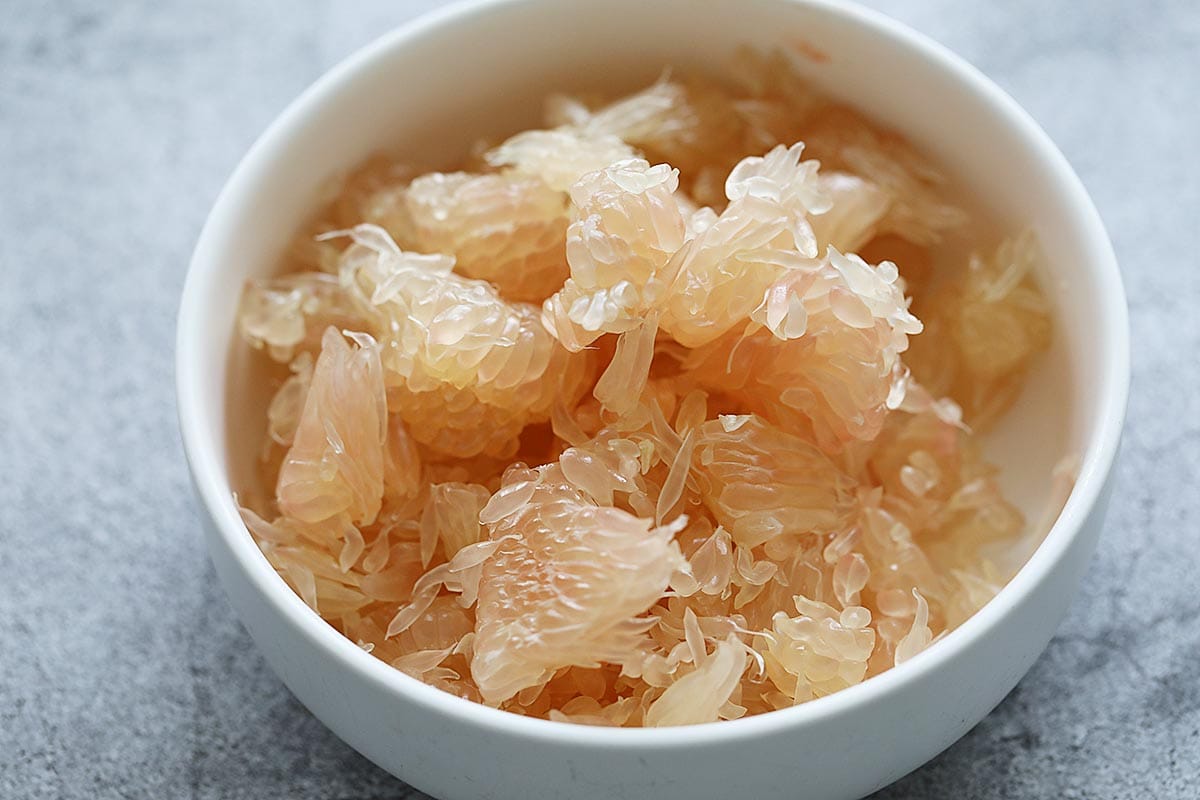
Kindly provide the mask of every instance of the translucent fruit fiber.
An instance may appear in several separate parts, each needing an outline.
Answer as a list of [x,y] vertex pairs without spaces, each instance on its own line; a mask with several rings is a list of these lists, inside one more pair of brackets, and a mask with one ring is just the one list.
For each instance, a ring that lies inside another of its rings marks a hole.
[[895,134],[808,88],[788,53],[744,52],[729,66],[727,82],[675,75],[613,102],[550,97],[543,126],[477,147],[453,172],[424,171],[380,155],[353,172],[331,204],[299,229],[279,277],[248,282],[237,313],[242,338],[258,352],[254,376],[273,392],[263,415],[258,479],[238,488],[246,526],[281,577],[307,605],[368,653],[411,677],[476,703],[560,722],[616,726],[694,725],[769,712],[846,689],[916,656],[973,614],[1001,588],[1037,536],[1001,491],[997,470],[984,459],[978,435],[1008,410],[1052,332],[1051,308],[1038,286],[1041,252],[1027,232],[993,240],[989,221],[967,212],[938,168]]

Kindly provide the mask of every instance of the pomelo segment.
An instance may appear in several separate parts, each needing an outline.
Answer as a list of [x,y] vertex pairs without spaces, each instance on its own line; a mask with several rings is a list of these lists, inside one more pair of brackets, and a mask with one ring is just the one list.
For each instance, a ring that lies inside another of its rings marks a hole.
[[[491,503],[501,507],[483,510],[492,540],[509,537],[482,566],[472,675],[486,702],[499,704],[522,690],[545,683],[558,669],[569,666],[594,667],[603,662],[620,663],[629,656],[654,619],[640,616],[662,596],[672,573],[684,563],[672,539],[680,524],[658,527],[617,508],[601,506],[565,478],[559,465],[552,465],[533,471],[515,469]],[[519,492],[520,504],[507,502],[506,492]]]
[[465,458],[481,454],[502,457],[515,452],[520,431],[528,424],[546,420],[555,398],[576,399],[589,368],[587,356],[573,356],[558,346],[542,326],[535,306],[504,301],[490,284],[453,274],[454,257],[403,252],[380,227],[361,225],[349,232],[355,242],[342,256],[341,279],[379,340],[391,407],[410,424],[410,433],[417,441],[447,456]]
[[847,527],[856,507],[856,482],[842,471],[812,443],[772,426],[755,415],[730,432],[717,420],[706,422],[700,428],[695,458],[700,479],[701,495],[709,509],[737,543],[745,547],[756,547],[776,537],[831,533]]
[[565,193],[585,175],[602,170],[619,161],[635,158],[636,152],[618,137],[609,133],[566,128],[526,131],[515,135],[485,155],[486,161],[493,166],[510,168],[514,173],[535,178],[551,189]]
[[1051,336],[1051,310],[1037,283],[1036,272],[1040,251],[1031,232],[1004,241],[987,257],[973,255],[963,270],[927,299],[930,321],[937,335],[920,341],[908,360],[917,378],[933,392],[950,396],[963,408],[965,420],[975,428],[986,429],[1013,403],[1023,384],[1023,377],[1036,355],[1048,347]]
[[563,249],[567,224],[566,197],[537,178],[509,173],[479,175],[461,172],[448,174],[434,173],[414,179],[405,192],[406,227],[412,249],[424,253],[454,254],[456,271],[466,276],[491,282],[505,299],[526,302],[539,302],[559,288],[568,274]]
[[797,596],[794,600],[799,616],[790,617],[785,611],[777,612],[772,621],[772,637],[765,656],[766,669],[773,683],[796,702],[827,695],[862,681],[867,674],[867,662],[875,646],[875,631],[868,626],[872,615],[866,608],[850,607],[840,612],[828,604]]
[[824,213],[829,202],[819,184],[816,162],[801,160],[802,143],[789,148],[777,147],[760,157],[754,156],[741,160],[730,174],[724,188],[730,204],[678,252],[664,271],[662,327],[679,343],[692,349],[707,345],[734,329],[742,330],[750,320],[752,312],[763,303],[766,290],[792,270],[803,268],[818,252],[809,216]]
[[360,329],[361,321],[353,305],[334,276],[320,273],[305,273],[266,280],[254,280],[247,282],[238,310],[239,325],[243,338],[256,348],[265,350],[271,358],[282,363],[288,363],[301,351],[315,358],[320,349],[326,327]]
[[281,466],[276,491],[279,508],[288,516],[305,523],[318,523],[345,512],[355,523],[370,524],[376,519],[383,497],[384,446],[387,433],[387,405],[378,345],[370,337],[360,333],[353,349],[340,332],[329,327],[323,336],[321,354],[317,360],[293,442]]
[[568,229],[566,249],[571,275],[560,291],[546,301],[543,313],[544,324],[567,349],[577,351],[590,344],[604,333],[620,333],[632,329],[656,303],[654,279],[657,272],[684,242],[685,225],[683,210],[674,196],[678,183],[677,173],[667,165],[652,166],[642,159],[618,161],[605,169],[585,175],[570,189],[575,218]]
[[803,262],[770,285],[743,331],[732,331],[710,345],[693,350],[684,365],[688,376],[702,385],[745,393],[749,406],[779,426],[803,432],[827,452],[835,452],[854,440],[871,441],[878,433],[890,408],[899,402],[900,354],[908,347],[908,338],[922,331],[921,323],[909,312],[895,266],[887,262],[873,266],[852,255],[844,255],[830,248],[822,259]]

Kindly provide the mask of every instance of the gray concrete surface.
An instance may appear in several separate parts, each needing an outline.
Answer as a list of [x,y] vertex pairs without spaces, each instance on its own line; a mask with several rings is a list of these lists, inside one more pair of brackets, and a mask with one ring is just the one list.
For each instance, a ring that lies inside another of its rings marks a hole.
[[[268,670],[225,602],[202,547],[175,426],[171,367],[174,315],[190,248],[220,184],[248,144],[286,102],[338,58],[433,2],[85,2],[0,2],[0,798],[398,798],[419,796],[354,753],[310,717]],[[1135,347],[1130,421],[1108,530],[1069,617],[1040,661],[1001,707],[943,756],[880,794],[880,798],[1197,798],[1200,794],[1200,558],[1197,474],[1200,460],[1200,379],[1197,375],[1200,229],[1200,6],[1193,0],[1116,1],[877,0],[875,5],[954,47],[1016,96],[1048,130],[1083,176],[1111,230],[1128,283]]]

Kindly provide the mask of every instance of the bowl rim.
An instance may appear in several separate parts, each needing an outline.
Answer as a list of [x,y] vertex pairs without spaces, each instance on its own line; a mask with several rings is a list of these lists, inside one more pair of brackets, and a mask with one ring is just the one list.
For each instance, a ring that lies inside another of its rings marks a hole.
[[916,53],[963,82],[992,108],[1054,172],[1053,177],[1069,198],[1074,220],[1099,257],[1090,265],[1103,305],[1095,311],[1104,324],[1097,326],[1103,363],[1097,423],[1069,498],[1050,531],[1014,577],[985,606],[935,644],[908,661],[859,684],[788,709],[714,723],[664,728],[605,728],[551,721],[502,711],[446,693],[405,674],[365,652],[314,613],[275,572],[253,540],[237,512],[216,445],[225,432],[206,429],[202,403],[205,299],[214,296],[216,256],[222,239],[240,223],[231,210],[236,198],[252,192],[265,167],[259,162],[313,112],[393,50],[473,15],[538,0],[462,0],[413,19],[351,53],[319,78],[280,113],[243,156],[219,194],[199,236],[188,270],[178,315],[176,346],[176,388],[182,441],[196,492],[216,531],[262,599],[307,640],[360,679],[424,709],[488,731],[529,740],[617,748],[667,749],[752,738],[811,724],[853,711],[900,690],[966,651],[1008,615],[1048,577],[1082,529],[1089,514],[1100,500],[1117,452],[1127,404],[1130,378],[1129,325],[1124,289],[1114,253],[1100,216],[1077,175],[1046,133],[1018,103],[971,64],[927,36],[882,13],[840,0],[776,0],[838,17]]

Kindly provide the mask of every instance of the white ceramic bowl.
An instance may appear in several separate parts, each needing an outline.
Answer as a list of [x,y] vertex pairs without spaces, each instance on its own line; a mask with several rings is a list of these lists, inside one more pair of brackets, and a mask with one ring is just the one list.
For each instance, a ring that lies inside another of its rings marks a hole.
[[[300,700],[345,741],[383,768],[440,798],[651,797],[659,798],[857,797],[885,785],[924,762],[964,734],[1005,696],[1044,648],[1067,607],[1099,535],[1128,389],[1128,333],[1123,289],[1108,239],[1092,203],[1061,154],[1025,112],[980,73],[933,42],[882,16],[851,6],[811,0],[595,0],[512,0],[455,5],[388,34],[338,65],[285,110],[242,160],[217,201],[194,252],[179,316],[177,370],[182,435],[201,505],[210,552],[230,599],[268,661]],[[463,701],[415,681],[366,654],[315,616],[276,575],[245,530],[231,499],[231,474],[245,468],[258,441],[243,421],[262,409],[262,397],[239,379],[233,328],[236,300],[245,277],[267,274],[300,221],[317,206],[325,182],[380,148],[438,160],[460,155],[479,135],[498,135],[535,123],[545,90],[599,85],[631,87],[656,77],[665,65],[711,69],[742,44],[796,46],[826,54],[808,65],[813,80],[936,154],[1002,221],[1035,227],[1051,266],[1045,285],[1058,308],[1057,342],[991,452],[1008,467],[1009,489],[1034,520],[1049,501],[1045,475],[1058,456],[1074,451],[1083,457],[1077,484],[1052,531],[1009,585],[976,616],[910,662],[845,691],[789,710],[717,724],[658,730],[597,729],[524,718]]]

